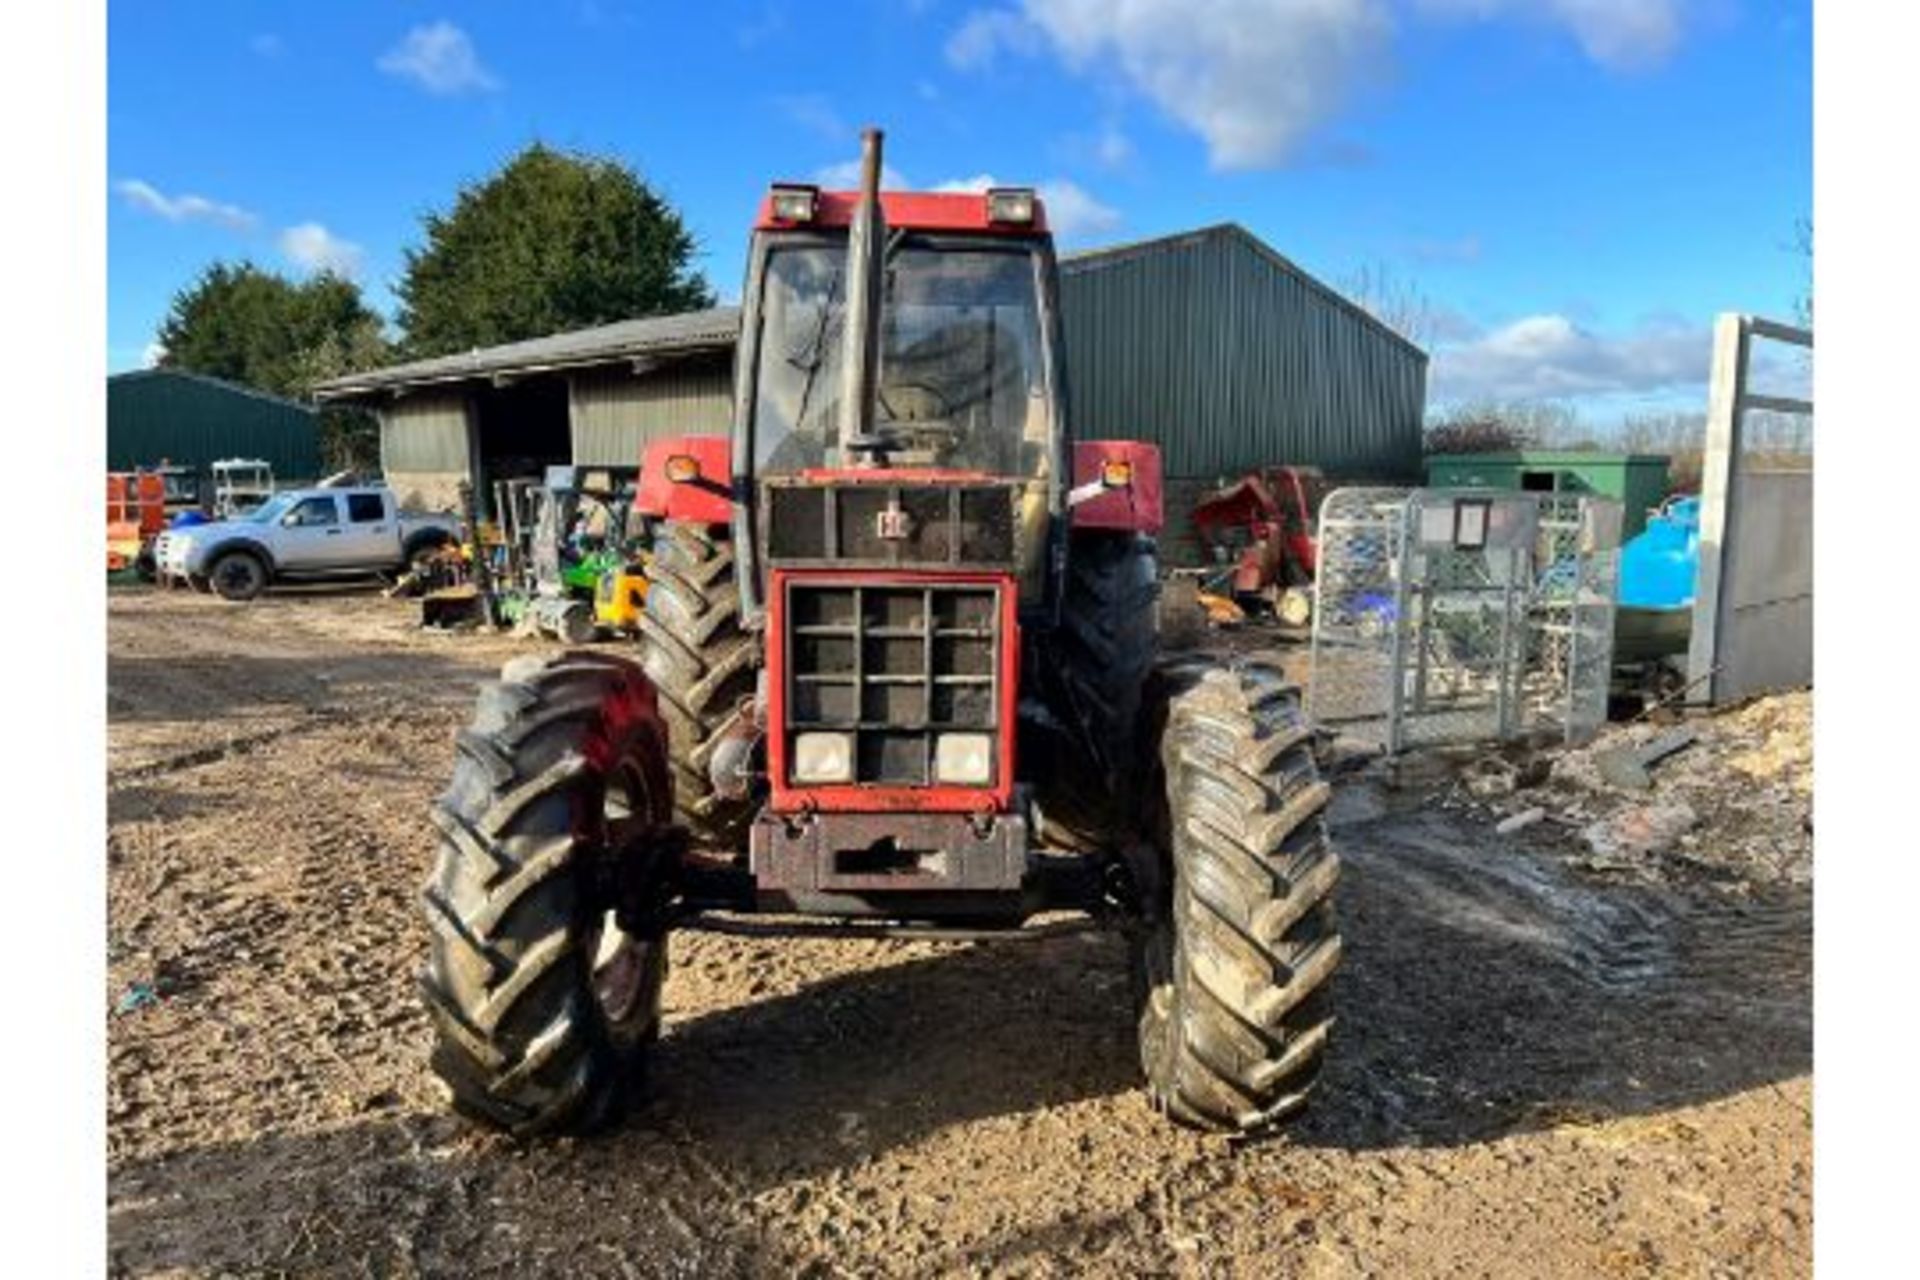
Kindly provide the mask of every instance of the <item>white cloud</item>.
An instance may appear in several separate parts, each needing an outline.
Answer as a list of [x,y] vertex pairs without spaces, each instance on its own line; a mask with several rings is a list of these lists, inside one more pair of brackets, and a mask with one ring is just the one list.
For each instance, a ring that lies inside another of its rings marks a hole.
[[148,342],[142,350],[140,360],[142,368],[153,368],[158,366],[160,362],[167,354],[167,348],[156,338]]
[[298,267],[309,272],[329,271],[347,278],[356,278],[364,262],[364,250],[360,245],[337,236],[320,223],[310,222],[286,228],[279,237],[279,247],[284,256]]
[[959,70],[979,70],[992,66],[1002,49],[1024,56],[1031,56],[1043,50],[1045,41],[1042,29],[1026,17],[1009,10],[990,10],[971,11],[949,38],[945,47],[946,60]]
[[1099,162],[1109,168],[1122,168],[1132,160],[1135,154],[1135,149],[1130,139],[1116,127],[1108,126],[1102,132],[1095,149]]
[[1212,164],[1219,169],[1258,168],[1287,160],[1312,130],[1331,116],[1380,71],[1389,51],[1392,24],[1384,0],[1170,0],[1021,0],[1023,12],[989,10],[972,13],[948,42],[948,59],[962,69],[989,65],[999,50],[1034,52],[1036,30],[1071,69],[1110,73],[1206,140]]
[[1614,70],[1636,70],[1660,64],[1675,51],[1682,35],[1682,12],[1689,0],[1416,0],[1417,8],[1438,16],[1483,20],[1511,14],[1567,27],[1591,59]]
[[[823,189],[841,191],[854,191],[859,189],[861,176],[861,162],[857,159],[826,166],[816,170],[812,176],[813,183]],[[911,184],[903,174],[889,165],[882,164],[881,185],[884,190],[894,191],[911,189]]]
[[1433,352],[1430,373],[1430,399],[1437,403],[1558,399],[1627,394],[1650,394],[1703,387],[1709,370],[1712,338],[1708,327],[1668,317],[1648,320],[1625,333],[1601,334],[1583,328],[1562,314],[1541,314],[1523,318],[1458,342],[1439,344]]
[[127,179],[115,183],[114,188],[133,206],[173,222],[202,221],[210,222],[235,230],[248,230],[257,223],[257,218],[250,212],[237,206],[192,194],[168,196],[146,182],[138,179]]
[[[1119,212],[1101,202],[1075,183],[1063,178],[1040,183],[1036,189],[1043,203],[1050,230],[1062,240],[1074,240],[1111,231],[1122,221]],[[1003,184],[991,174],[979,174],[971,177],[946,181],[932,188],[937,192],[982,192]]]
[[1073,73],[1099,76],[1140,94],[1205,141],[1215,169],[1256,169],[1298,160],[1311,135],[1380,76],[1392,52],[1395,11],[1405,7],[1426,18],[1478,21],[1517,17],[1564,27],[1592,60],[1613,70],[1636,70],[1661,64],[1681,43],[1685,12],[1702,0],[1172,0],[1170,0],[998,0],[997,5],[971,10],[947,38],[946,61],[965,72],[991,68],[1003,54],[1032,57],[1050,51]]
[[400,78],[410,80],[433,94],[448,95],[496,90],[502,86],[496,76],[481,63],[470,37],[459,27],[443,19],[430,25],[415,27],[395,46],[377,60],[378,69]]

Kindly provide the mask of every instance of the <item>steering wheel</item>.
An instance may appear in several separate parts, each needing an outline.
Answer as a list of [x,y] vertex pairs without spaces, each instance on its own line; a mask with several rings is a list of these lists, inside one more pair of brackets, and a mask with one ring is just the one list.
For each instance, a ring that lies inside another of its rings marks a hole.
[[[940,423],[952,416],[952,404],[941,390],[929,384],[916,382],[894,381],[878,387],[875,392],[879,403],[893,425],[913,427],[922,422]],[[906,398],[909,412],[903,414],[896,406],[894,398],[908,392]],[[954,429],[949,426],[943,429],[951,433]]]

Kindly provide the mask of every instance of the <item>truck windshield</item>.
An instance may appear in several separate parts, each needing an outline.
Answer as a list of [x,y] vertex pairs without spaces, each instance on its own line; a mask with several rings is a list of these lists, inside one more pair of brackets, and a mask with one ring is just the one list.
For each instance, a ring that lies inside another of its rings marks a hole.
[[[1050,462],[1051,406],[1038,300],[1038,264],[1031,250],[1021,245],[938,248],[908,239],[890,244],[883,277],[874,433],[894,443],[888,465],[972,470],[1027,479],[1044,478]],[[764,473],[849,465],[838,446],[837,421],[844,317],[846,248],[842,245],[783,246],[770,253],[763,276],[762,319],[753,425],[755,468]]]

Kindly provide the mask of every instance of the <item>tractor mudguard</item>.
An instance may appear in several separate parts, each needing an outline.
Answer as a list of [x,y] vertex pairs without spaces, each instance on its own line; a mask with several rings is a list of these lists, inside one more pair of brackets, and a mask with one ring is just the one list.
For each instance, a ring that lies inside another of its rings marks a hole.
[[[714,526],[729,525],[733,514],[731,479],[731,442],[721,435],[690,435],[649,441],[644,452],[635,509],[641,516]],[[691,475],[677,480],[669,476],[670,470],[691,471]]]
[[1131,484],[1112,489],[1072,508],[1071,525],[1074,530],[1091,529],[1157,535],[1163,524],[1162,459],[1157,445],[1136,441],[1075,441],[1072,446],[1072,488],[1098,483],[1104,465],[1115,462],[1130,464]]

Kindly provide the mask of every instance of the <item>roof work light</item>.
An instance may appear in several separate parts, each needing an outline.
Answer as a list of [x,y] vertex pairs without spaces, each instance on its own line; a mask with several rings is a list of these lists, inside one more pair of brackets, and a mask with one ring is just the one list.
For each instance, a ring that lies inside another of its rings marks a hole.
[[986,192],[987,214],[989,222],[1013,224],[1031,224],[1035,218],[1036,199],[1034,190],[1030,188],[993,188]]
[[773,184],[770,193],[773,218],[784,222],[805,223],[813,221],[817,206],[818,188],[810,185],[786,184]]

